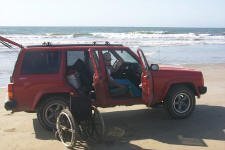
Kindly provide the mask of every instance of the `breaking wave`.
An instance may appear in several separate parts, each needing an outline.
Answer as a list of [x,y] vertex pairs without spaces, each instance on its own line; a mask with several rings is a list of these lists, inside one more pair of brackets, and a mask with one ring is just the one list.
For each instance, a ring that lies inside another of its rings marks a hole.
[[94,41],[101,42],[108,41],[112,43],[120,43],[129,46],[165,46],[182,45],[205,44],[225,44],[225,34],[215,34],[215,35],[208,33],[171,33],[167,31],[137,31],[133,32],[99,32],[81,33],[77,32],[77,33],[66,34],[62,33],[56,33],[34,34],[10,34],[2,35],[24,45],[36,44],[40,44],[47,41],[58,44],[65,43],[65,44],[72,43],[91,43]]

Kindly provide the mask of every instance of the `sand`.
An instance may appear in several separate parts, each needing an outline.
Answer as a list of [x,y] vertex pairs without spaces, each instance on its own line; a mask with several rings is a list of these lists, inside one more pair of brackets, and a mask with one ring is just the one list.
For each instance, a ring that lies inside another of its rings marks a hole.
[[[100,109],[103,114],[108,134],[112,134],[115,137],[107,138],[105,142],[99,144],[91,143],[81,145],[80,149],[113,149],[117,150],[122,149],[133,149],[137,150],[142,149],[169,150],[180,149],[184,150],[189,149],[225,149],[225,64],[213,64],[209,65],[186,65],[189,67],[197,69],[203,72],[206,84],[208,88],[208,92],[199,99],[197,99],[197,105],[195,110],[189,118],[181,120],[174,120],[169,117],[162,107],[151,109],[146,108],[144,105],[127,106],[120,106],[104,109]],[[6,97],[6,89],[0,89],[0,150],[29,150],[52,149],[57,150],[66,149],[61,143],[55,139],[53,134],[41,128],[36,118],[36,114],[22,112],[11,114],[3,109],[3,104]]]

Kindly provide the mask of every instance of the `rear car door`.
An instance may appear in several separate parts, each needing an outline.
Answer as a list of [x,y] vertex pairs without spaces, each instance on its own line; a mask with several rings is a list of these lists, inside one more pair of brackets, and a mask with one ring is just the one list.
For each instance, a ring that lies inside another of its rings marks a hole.
[[94,73],[93,78],[93,86],[95,90],[96,98],[97,101],[95,102],[99,105],[103,105],[102,106],[106,104],[107,96],[107,90],[106,92],[107,86],[104,76],[103,77],[101,66],[99,60],[99,52],[96,50],[90,48],[89,51],[90,58],[93,68]]
[[138,49],[137,52],[141,63],[142,69],[141,81],[142,95],[142,100],[144,103],[145,104],[149,106],[151,103],[153,99],[153,81],[149,67],[147,60],[142,50],[140,49]]

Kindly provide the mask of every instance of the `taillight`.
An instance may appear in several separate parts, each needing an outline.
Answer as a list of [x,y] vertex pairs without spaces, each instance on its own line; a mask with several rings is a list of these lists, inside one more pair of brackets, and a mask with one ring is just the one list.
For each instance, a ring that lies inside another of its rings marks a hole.
[[14,96],[13,93],[13,86],[14,84],[13,83],[9,83],[8,86],[8,99],[11,100],[12,100]]

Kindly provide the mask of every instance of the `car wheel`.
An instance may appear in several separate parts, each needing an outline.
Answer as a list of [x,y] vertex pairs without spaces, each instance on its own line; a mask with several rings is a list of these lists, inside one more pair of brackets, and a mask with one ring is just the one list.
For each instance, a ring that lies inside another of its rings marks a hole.
[[176,86],[171,89],[165,101],[164,100],[164,105],[166,109],[171,116],[173,118],[178,119],[182,119],[188,117],[193,111],[195,107],[196,99],[195,101],[195,96],[192,90],[184,86]]
[[51,97],[42,102],[39,106],[37,112],[37,116],[38,120],[42,127],[48,130],[52,130],[56,128],[56,121],[58,116],[62,109],[63,110],[67,106],[65,98],[61,97]]

